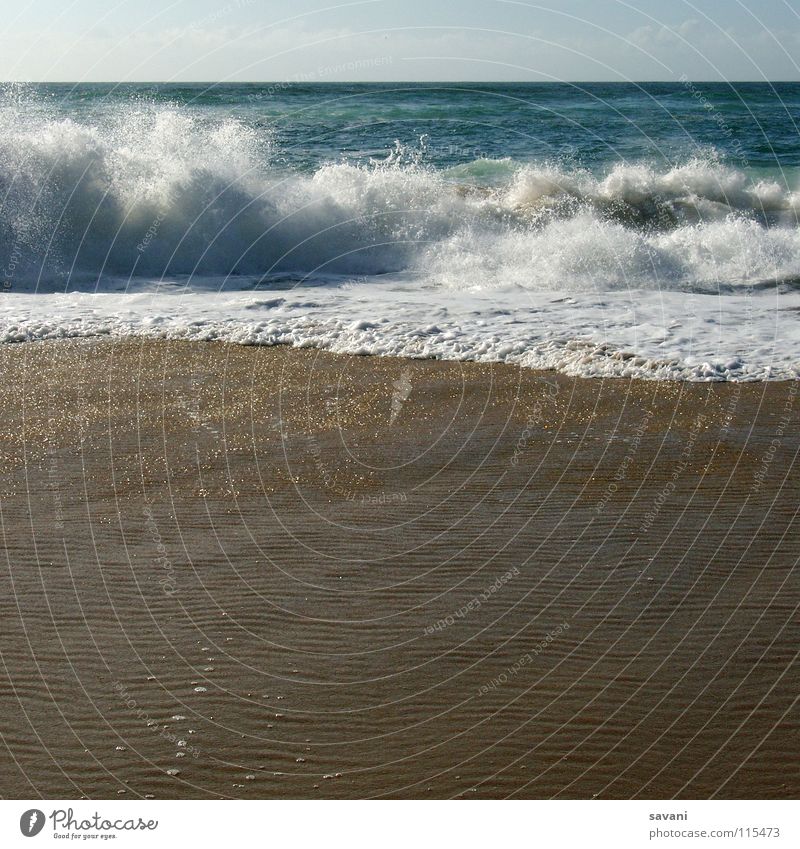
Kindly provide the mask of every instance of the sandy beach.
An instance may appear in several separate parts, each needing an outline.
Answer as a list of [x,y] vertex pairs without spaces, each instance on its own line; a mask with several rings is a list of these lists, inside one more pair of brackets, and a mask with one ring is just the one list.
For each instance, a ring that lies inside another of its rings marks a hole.
[[800,794],[800,708],[798,704],[800,485],[797,382],[717,383],[583,379],[501,365],[334,355],[317,350],[132,339],[32,342],[0,347],[2,378],[0,637],[1,796],[5,798],[367,798],[797,798]]

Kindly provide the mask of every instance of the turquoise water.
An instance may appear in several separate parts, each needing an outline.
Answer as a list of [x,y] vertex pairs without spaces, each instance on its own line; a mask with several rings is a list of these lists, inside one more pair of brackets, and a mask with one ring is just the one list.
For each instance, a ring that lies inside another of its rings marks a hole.
[[799,84],[715,84],[680,82],[654,84],[308,84],[297,82],[244,85],[9,85],[0,92],[0,271],[0,339],[13,340],[96,333],[144,333],[189,338],[220,338],[259,344],[285,342],[367,353],[512,361],[588,374],[631,374],[708,379],[750,379],[800,374],[800,261]]
[[797,142],[800,117],[800,83],[676,83],[494,84],[308,84],[282,81],[270,84],[46,85],[27,90],[56,111],[86,121],[102,121],[117,110],[147,104],[181,107],[196,116],[236,118],[258,133],[268,133],[287,166],[310,170],[330,160],[360,162],[386,154],[396,140],[415,149],[426,135],[425,161],[436,168],[446,168],[485,158],[530,162],[553,158],[589,168],[602,168],[610,162],[627,161],[666,165],[713,152],[726,162],[756,169],[797,168]]

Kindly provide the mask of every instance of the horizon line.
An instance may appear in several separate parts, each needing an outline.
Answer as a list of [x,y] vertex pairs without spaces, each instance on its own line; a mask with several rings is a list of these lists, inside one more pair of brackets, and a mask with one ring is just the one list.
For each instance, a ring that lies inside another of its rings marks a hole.
[[1,85],[17,84],[38,85],[83,85],[87,84],[108,85],[206,85],[210,86],[231,85],[369,85],[423,85],[427,84],[446,85],[630,85],[684,83],[749,84],[800,84],[800,79],[755,80],[751,79],[706,79],[685,77],[672,79],[622,80],[438,80],[327,80],[301,79],[245,80],[30,80],[11,79],[0,80]]

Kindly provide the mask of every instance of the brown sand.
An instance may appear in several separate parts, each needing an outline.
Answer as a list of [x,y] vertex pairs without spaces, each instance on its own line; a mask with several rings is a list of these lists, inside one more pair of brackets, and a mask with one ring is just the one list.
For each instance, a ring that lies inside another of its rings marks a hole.
[[1,576],[0,794],[6,797],[368,797],[796,797],[800,795],[798,429],[797,384],[712,385],[570,379],[500,366],[333,356],[321,352],[130,340],[41,343],[1,347],[3,428],[0,525],[5,553]]

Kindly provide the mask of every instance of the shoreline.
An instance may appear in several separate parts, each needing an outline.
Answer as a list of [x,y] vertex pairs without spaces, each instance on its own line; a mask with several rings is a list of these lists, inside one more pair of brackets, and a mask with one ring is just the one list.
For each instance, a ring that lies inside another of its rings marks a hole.
[[11,687],[0,692],[0,723],[8,755],[0,767],[3,797],[308,798],[410,797],[415,798],[797,798],[800,793],[800,712],[797,706],[799,495],[798,381],[728,382],[578,378],[501,364],[349,356],[308,349],[130,338],[44,341],[0,347],[3,430],[1,645]]

